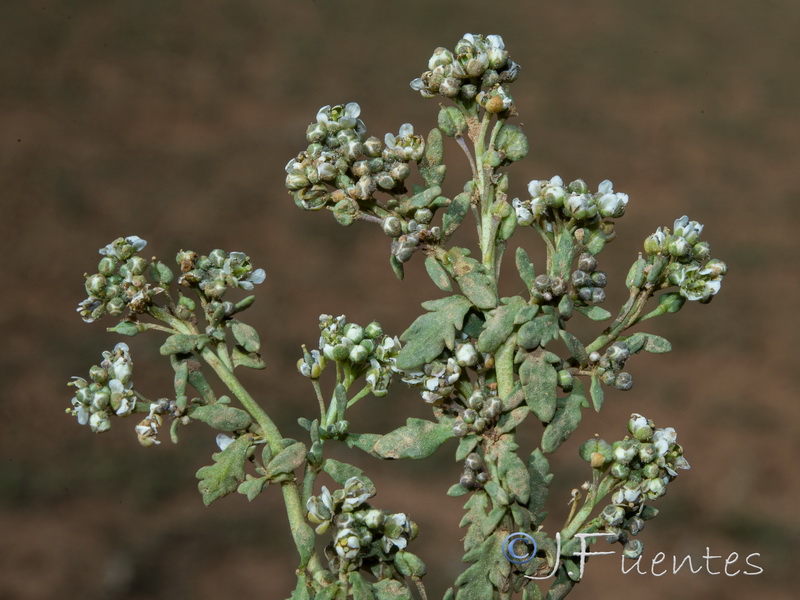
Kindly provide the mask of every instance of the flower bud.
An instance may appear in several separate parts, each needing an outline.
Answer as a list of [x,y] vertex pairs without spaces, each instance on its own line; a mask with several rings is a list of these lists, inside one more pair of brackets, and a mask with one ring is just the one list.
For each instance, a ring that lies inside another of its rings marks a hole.
[[625,514],[625,510],[623,507],[616,505],[608,505],[602,510],[601,516],[606,523],[611,526],[618,526],[622,524]]
[[350,361],[354,363],[359,364],[366,362],[369,354],[363,346],[357,345],[352,348],[348,357]]
[[630,540],[624,545],[623,554],[626,558],[632,559],[636,559],[640,557],[643,551],[643,545],[640,540],[636,539],[637,540]]
[[669,254],[679,259],[682,259],[690,257],[692,250],[692,246],[683,237],[673,236],[670,237],[667,247]]
[[501,129],[497,136],[495,145],[497,149],[504,154],[506,161],[511,162],[515,162],[520,160],[526,156],[528,152],[528,142],[527,138],[521,129],[514,125],[505,124]]
[[470,343],[466,343],[457,345],[455,354],[458,365],[462,367],[471,366],[475,366],[478,361],[478,353],[474,346]]
[[484,465],[483,460],[479,454],[472,452],[474,453],[469,454],[465,460],[465,466],[470,469],[474,471],[478,471],[482,469]]
[[106,256],[99,261],[98,268],[99,274],[108,276],[112,275],[116,272],[117,266],[117,261],[113,258],[109,256]]
[[611,467],[610,474],[614,477],[621,480],[625,480],[630,474],[630,468],[626,465],[622,464],[618,462],[614,462]]
[[390,216],[383,220],[382,227],[385,234],[391,237],[395,237],[399,236],[402,232],[402,224],[399,218],[394,216]]
[[616,377],[614,383],[614,387],[620,390],[624,391],[631,390],[633,383],[633,379],[631,374],[627,372],[620,372]]

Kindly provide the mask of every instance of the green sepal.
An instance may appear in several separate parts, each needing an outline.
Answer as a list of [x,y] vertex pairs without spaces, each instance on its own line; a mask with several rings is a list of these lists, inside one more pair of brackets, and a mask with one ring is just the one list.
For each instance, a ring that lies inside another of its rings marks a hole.
[[596,412],[599,412],[603,404],[604,398],[604,391],[600,380],[594,373],[591,377],[590,390],[590,394],[593,406]]
[[580,380],[576,379],[571,393],[565,400],[562,406],[558,408],[552,421],[546,426],[542,438],[541,448],[544,453],[552,453],[576,430],[580,422],[582,414],[581,409],[585,401],[584,386]]
[[570,272],[574,256],[574,240],[572,234],[568,231],[564,230],[559,234],[553,259],[553,267],[554,275],[566,279]]
[[531,454],[528,461],[528,471],[530,479],[530,496],[527,506],[531,513],[536,524],[541,524],[547,514],[544,510],[545,505],[549,491],[549,485],[554,476],[550,471],[549,461],[538,447]]
[[542,354],[533,355],[528,354],[519,369],[519,375],[526,403],[534,414],[544,423],[550,423],[556,413],[557,399],[557,387],[558,375],[553,366],[547,362]]
[[402,348],[397,357],[396,362],[397,369],[410,370],[432,361],[439,356],[446,347],[451,350],[455,347],[455,332],[461,329],[466,314],[471,307],[470,302],[463,296],[456,295],[436,300],[421,304],[426,310],[432,311],[417,318],[407,330],[400,336],[401,340],[407,342]]
[[576,306],[575,309],[583,314],[593,321],[602,321],[609,318],[613,315],[604,308],[597,306]]
[[195,406],[189,410],[188,415],[191,418],[205,423],[215,429],[222,431],[234,431],[248,428],[252,422],[251,416],[246,411],[225,405],[215,404]]
[[376,600],[372,590],[372,585],[366,581],[358,571],[351,571],[348,575],[352,597],[353,600]]
[[479,444],[481,437],[475,434],[469,434],[460,439],[458,447],[455,456],[455,460],[460,462],[465,459],[475,448]]
[[579,365],[585,365],[589,363],[588,354],[583,344],[573,335],[565,330],[560,330],[559,333],[572,357],[577,361]]
[[404,584],[394,579],[384,579],[377,582],[372,585],[376,600],[413,600],[413,597],[408,587]]
[[231,356],[233,367],[235,368],[240,366],[257,370],[266,368],[266,364],[258,352],[248,352],[243,347],[236,345],[231,352]]
[[175,354],[187,354],[191,353],[196,349],[201,349],[210,339],[209,335],[179,334],[173,334],[167,338],[160,348],[160,354],[165,356]]
[[133,337],[144,330],[141,324],[128,320],[123,320],[113,327],[107,328],[107,331],[119,334],[124,336]]
[[508,451],[500,454],[498,465],[499,474],[504,484],[505,489],[514,495],[515,499],[521,504],[527,504],[530,497],[530,479],[528,471],[524,463],[519,457],[516,452]]
[[390,255],[389,259],[391,267],[398,280],[403,280],[404,276],[404,270],[403,263],[399,261],[396,256]]
[[344,486],[347,481],[353,477],[356,477],[362,481],[367,489],[372,493],[376,493],[376,489],[373,482],[365,474],[361,469],[353,465],[335,460],[327,457],[322,464],[322,470],[331,476],[332,479],[337,483]]
[[237,492],[247,497],[248,501],[251,501],[261,493],[268,482],[267,477],[262,477],[256,478],[250,475],[247,475],[245,481],[241,482],[237,488]]
[[197,471],[196,476],[199,480],[198,489],[202,495],[203,503],[207,506],[222,497],[236,491],[239,485],[245,478],[245,471],[244,464],[253,447],[253,435],[243,435],[232,442],[222,451],[212,455],[215,464],[203,467]]
[[290,474],[306,460],[306,454],[307,450],[305,446],[302,442],[296,442],[284,448],[276,455],[275,455],[265,467],[265,474],[270,480],[280,475],[286,474]]
[[403,458],[416,459],[426,458],[432,454],[446,441],[454,436],[452,428],[452,419],[443,420],[438,423],[416,418],[410,418],[406,420],[406,425],[380,437],[373,447],[373,452],[378,456],[385,459],[399,459]]
[[430,255],[425,260],[425,267],[428,274],[435,285],[440,289],[444,291],[452,291],[452,285],[448,273],[436,259],[434,256]]
[[514,326],[514,322],[517,314],[525,305],[523,298],[517,296],[510,299],[509,304],[499,306],[495,309],[489,312],[482,331],[477,341],[477,347],[479,351],[487,353],[494,353],[512,333]]
[[442,235],[444,239],[448,239],[458,228],[469,211],[471,204],[471,194],[467,192],[462,192],[454,197],[449,204],[442,218]]
[[238,344],[250,353],[255,352],[259,352],[261,345],[260,339],[256,330],[251,326],[237,320],[230,320],[230,327],[234,337]]

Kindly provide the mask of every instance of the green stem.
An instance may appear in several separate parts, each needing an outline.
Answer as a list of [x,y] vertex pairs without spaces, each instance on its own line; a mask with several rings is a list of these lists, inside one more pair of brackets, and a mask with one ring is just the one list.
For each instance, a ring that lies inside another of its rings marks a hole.
[[586,347],[587,353],[597,351],[616,340],[619,335],[629,327],[636,323],[653,292],[652,288],[646,287],[630,298],[623,309],[620,315],[610,327],[602,334]]
[[347,404],[347,409],[354,405],[362,398],[369,394],[372,389],[370,385],[365,385],[357,394],[350,399]]
[[320,425],[323,427],[327,426],[326,410],[324,401],[320,385],[318,379],[312,379],[311,381],[318,401],[320,412]]
[[598,486],[593,485],[583,506],[574,517],[569,525],[566,526],[561,532],[562,543],[565,543],[572,539],[585,523],[598,503],[610,492],[614,482],[611,477],[606,477]]

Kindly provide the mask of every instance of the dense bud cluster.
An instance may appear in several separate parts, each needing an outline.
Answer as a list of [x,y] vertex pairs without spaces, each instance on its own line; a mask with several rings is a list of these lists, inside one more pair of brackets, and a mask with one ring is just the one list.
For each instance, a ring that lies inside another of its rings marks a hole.
[[495,113],[506,111],[514,105],[504,85],[516,80],[520,69],[519,65],[510,59],[501,36],[465,34],[452,51],[442,47],[435,50],[428,63],[428,70],[411,82],[411,87],[426,98],[433,98],[438,95],[466,102],[477,100],[488,112]]
[[293,193],[297,206],[306,210],[318,210],[327,206],[331,207],[337,220],[344,225],[350,225],[362,210],[374,215],[374,194],[378,191],[401,193],[405,191],[405,181],[411,173],[410,163],[419,163],[425,149],[424,139],[414,134],[413,125],[406,123],[401,126],[397,135],[387,133],[383,145],[377,137],[366,137],[366,127],[359,117],[360,105],[351,102],[345,105],[325,106],[318,112],[316,122],[309,126],[306,136],[310,146],[286,165],[286,187]]
[[672,231],[667,227],[659,228],[644,241],[644,248],[647,259],[646,263],[651,266],[646,278],[649,282],[659,281],[663,287],[678,286],[680,295],[687,299],[707,304],[719,290],[723,277],[727,271],[727,264],[717,259],[710,259],[710,247],[708,243],[699,240],[704,226],[695,221],[690,221],[686,215],[676,220]]
[[135,254],[146,246],[147,242],[136,236],[130,236],[126,238],[119,238],[98,251],[105,257],[100,260],[97,273],[86,276],[85,288],[89,296],[79,304],[77,310],[85,322],[92,322],[107,313],[113,316],[120,316],[126,307],[136,313],[144,312],[151,303],[154,295],[162,291],[161,287],[154,287],[145,279],[149,266],[158,284],[168,284],[172,277],[168,269],[161,263],[151,263]]
[[366,501],[375,495],[374,489],[356,477],[346,480],[343,488],[331,492],[323,485],[321,495],[309,498],[306,505],[308,520],[317,526],[316,531],[319,535],[333,528],[333,540],[325,549],[333,572],[344,572],[392,563],[399,559],[403,564],[397,566],[401,571],[410,564],[413,576],[422,576],[425,571],[424,565],[419,558],[405,551],[408,543],[417,537],[418,526],[403,513],[394,513],[373,507]]
[[74,377],[68,385],[74,386],[77,390],[72,400],[72,409],[68,409],[69,413],[76,417],[81,425],[89,425],[92,431],[100,433],[109,430],[111,425],[110,415],[126,416],[132,413],[136,405],[136,396],[132,386],[132,363],[128,346],[119,342],[112,351],[103,352],[103,362],[90,368],[89,375],[91,382],[79,377]]
[[633,384],[633,379],[631,374],[622,370],[631,354],[628,344],[624,341],[617,341],[608,347],[602,356],[597,352],[592,353],[589,358],[592,363],[596,363],[594,370],[596,374],[605,385],[612,386],[623,391],[630,390]]
[[608,180],[601,182],[596,193],[591,193],[586,183],[579,179],[565,185],[561,177],[556,176],[548,180],[534,180],[529,183],[528,188],[531,198],[527,199],[516,198],[511,202],[516,212],[518,224],[522,226],[533,226],[549,231],[553,222],[566,222],[583,229],[583,244],[591,254],[597,254],[603,247],[605,243],[614,239],[615,233],[612,219],[623,217],[628,201],[627,194],[614,192],[612,182]]
[[248,256],[241,252],[226,252],[217,248],[205,256],[200,256],[196,253],[191,251],[182,251],[175,257],[182,273],[179,279],[181,285],[198,288],[210,300],[220,300],[229,288],[240,288],[244,290],[252,290],[255,284],[263,283],[265,279],[265,273],[263,269],[254,269]]
[[571,280],[573,288],[573,300],[580,305],[586,305],[594,303],[602,303],[605,299],[605,288],[607,284],[607,276],[605,272],[597,270],[597,261],[595,257],[588,253],[583,253],[578,260],[578,269],[571,274]]
[[304,357],[298,361],[297,367],[302,375],[316,380],[321,374],[328,360],[344,364],[354,379],[363,374],[373,394],[378,397],[385,396],[393,380],[395,358],[401,347],[398,338],[385,335],[380,325],[376,322],[372,322],[365,327],[352,323],[347,323],[344,315],[335,318],[330,315],[322,314],[319,319],[320,335],[318,350],[307,351],[304,347]]

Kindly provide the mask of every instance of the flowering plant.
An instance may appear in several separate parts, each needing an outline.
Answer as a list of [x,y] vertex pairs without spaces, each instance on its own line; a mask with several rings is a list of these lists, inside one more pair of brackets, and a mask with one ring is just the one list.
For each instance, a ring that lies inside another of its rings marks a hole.
[[[623,555],[634,558],[643,552],[637,533],[658,511],[651,506],[687,463],[673,428],[659,428],[643,415],[632,414],[625,437],[610,443],[596,436],[579,447],[589,473],[581,491],[573,490],[571,514],[560,531],[548,526],[544,509],[552,476],[549,458],[577,429],[584,409],[602,409],[605,386],[630,391],[634,380],[625,368],[631,356],[640,352],[665,353],[672,348],[664,337],[630,329],[649,319],[679,311],[687,300],[708,303],[719,290],[726,268],[701,238],[703,226],[685,216],[647,237],[626,278],[629,298],[615,316],[603,307],[607,277],[597,261],[630,200],[605,180],[594,191],[580,178],[566,184],[560,177],[530,181],[524,197],[510,199],[506,166],[525,157],[529,143],[521,128],[509,122],[517,113],[510,87],[521,72],[498,35],[465,35],[452,50],[439,47],[411,87],[426,98],[446,98],[435,129],[422,137],[407,123],[382,139],[368,135],[357,103],[322,107],[306,133],[309,146],[286,164],[286,185],[300,209],[329,211],[340,224],[376,223],[391,240],[390,265],[399,279],[414,255],[421,255],[430,280],[446,295],[423,303],[424,312],[398,337],[387,334],[376,321],[361,327],[342,316],[321,315],[318,347],[303,347],[298,369],[312,386],[319,413],[298,419],[307,439],[286,438],[237,377],[236,368],[263,369],[260,335],[240,318],[255,298],[225,299],[231,290],[252,290],[266,278],[244,253],[213,250],[207,255],[182,250],[176,258],[178,278],[164,262],[139,256],[146,243],[136,236],[118,239],[102,249],[97,272],[86,277],[87,298],[77,308],[87,323],[108,315],[121,319],[110,331],[130,337],[151,330],[167,335],[160,348],[174,369],[174,394],[153,402],[133,387],[129,346],[119,342],[85,378],[75,378],[71,413],[97,433],[109,430],[116,417],[143,416],[135,431],[143,446],[155,446],[166,423],[174,443],[181,427],[200,421],[217,430],[218,453],[197,474],[199,490],[206,505],[236,491],[252,501],[270,486],[280,488],[298,556],[297,581],[292,600],[392,600],[426,596],[424,561],[409,549],[419,531],[408,514],[386,511],[371,503],[378,491],[362,469],[324,455],[328,444],[341,443],[379,459],[425,459],[450,440],[456,440],[455,457],[463,470],[447,494],[465,497],[464,569],[444,599],[564,598],[584,574],[576,550],[584,544],[583,534],[598,534],[623,546]],[[397,378],[415,388],[431,409],[430,419],[408,418],[406,425],[385,434],[352,432],[346,416],[362,398],[386,396]],[[548,256],[538,273],[525,250],[517,247],[512,258],[525,292],[511,297],[498,297],[500,268],[512,235],[531,231],[543,239]],[[452,199],[445,191],[444,137],[452,138],[468,160],[472,176]],[[477,229],[476,251],[449,243],[471,212]],[[566,328],[572,318],[604,323],[593,340],[582,341]],[[516,437],[523,427],[534,430],[538,444],[523,457]],[[316,483],[323,472],[339,486],[333,491]],[[316,552],[317,535],[327,541],[323,553]],[[324,371],[334,380],[323,390]],[[536,580],[551,580],[545,593]]]

